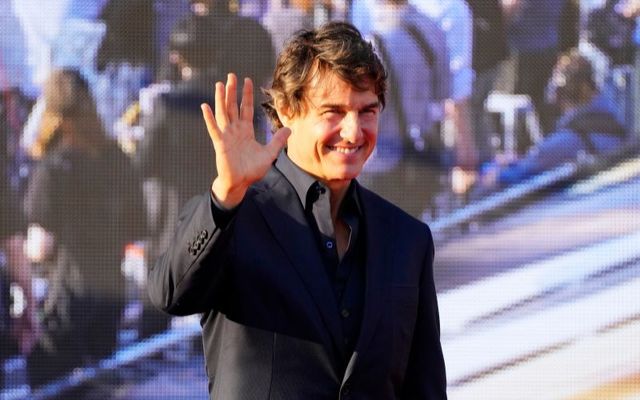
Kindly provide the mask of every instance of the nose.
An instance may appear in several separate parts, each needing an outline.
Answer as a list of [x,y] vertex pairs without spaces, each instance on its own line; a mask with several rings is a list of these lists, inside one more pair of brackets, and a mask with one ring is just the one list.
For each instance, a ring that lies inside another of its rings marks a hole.
[[342,126],[340,136],[342,138],[350,143],[357,143],[362,135],[362,129],[360,120],[357,112],[350,112],[345,115]]

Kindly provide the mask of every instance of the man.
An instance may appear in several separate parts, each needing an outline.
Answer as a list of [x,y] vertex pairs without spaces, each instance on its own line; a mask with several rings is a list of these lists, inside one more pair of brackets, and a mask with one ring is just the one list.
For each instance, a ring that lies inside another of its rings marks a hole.
[[445,372],[439,336],[439,321],[433,277],[433,242],[428,227],[358,184],[355,179],[376,145],[379,113],[385,101],[386,74],[372,47],[353,26],[345,23],[330,23],[312,31],[302,31],[289,42],[279,57],[265,108],[276,130],[267,146],[255,142],[252,123],[252,80],[245,78],[240,109],[236,98],[237,78],[230,73],[226,84],[215,83],[215,112],[207,105],[201,106],[216,155],[217,176],[213,181],[210,192],[189,202],[182,214],[171,245],[149,272],[149,290],[152,301],[163,310],[176,315],[204,313],[201,319],[211,399],[393,399],[445,399]]

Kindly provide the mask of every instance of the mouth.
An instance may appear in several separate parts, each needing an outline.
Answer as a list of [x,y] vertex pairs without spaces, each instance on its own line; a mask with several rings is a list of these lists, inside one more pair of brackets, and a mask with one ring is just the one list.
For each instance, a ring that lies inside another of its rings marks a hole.
[[327,148],[331,151],[339,152],[339,153],[347,155],[353,154],[355,153],[363,147],[361,146],[352,147],[332,146],[327,146]]

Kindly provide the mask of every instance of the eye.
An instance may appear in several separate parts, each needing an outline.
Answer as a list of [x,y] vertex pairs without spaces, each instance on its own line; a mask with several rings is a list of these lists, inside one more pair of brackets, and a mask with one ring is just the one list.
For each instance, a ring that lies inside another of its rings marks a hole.
[[322,118],[327,121],[336,122],[343,118],[344,114],[344,112],[338,109],[327,109],[321,113],[321,118]]
[[361,113],[363,115],[369,116],[373,116],[377,115],[378,111],[378,109],[376,108],[369,108],[362,110]]
[[322,115],[332,116],[335,115],[340,115],[341,113],[341,111],[337,109],[328,109],[324,111],[323,110]]

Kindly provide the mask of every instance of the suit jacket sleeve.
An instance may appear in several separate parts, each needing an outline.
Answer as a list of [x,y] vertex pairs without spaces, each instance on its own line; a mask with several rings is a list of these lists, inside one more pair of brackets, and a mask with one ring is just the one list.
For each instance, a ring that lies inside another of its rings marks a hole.
[[440,330],[439,317],[433,273],[434,248],[431,234],[429,231],[429,248],[426,255],[420,280],[420,288],[418,312],[409,361],[402,398],[407,399],[420,399],[439,400],[446,399],[446,381],[444,360],[440,340]]
[[150,268],[148,275],[148,290],[150,299],[155,306],[166,312],[176,315],[185,315],[209,311],[216,308],[216,303],[221,295],[221,284],[231,251],[231,237],[233,229],[233,220],[224,227],[217,225],[213,217],[210,193],[193,198],[187,203],[181,214],[171,243],[166,251]]

